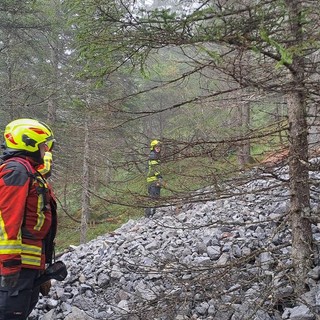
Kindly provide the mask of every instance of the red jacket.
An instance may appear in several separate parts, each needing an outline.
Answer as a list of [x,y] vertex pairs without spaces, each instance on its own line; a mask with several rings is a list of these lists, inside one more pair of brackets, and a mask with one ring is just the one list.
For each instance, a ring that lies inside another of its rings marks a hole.
[[23,267],[43,270],[45,267],[46,260],[50,259],[46,254],[45,249],[53,246],[52,242],[56,232],[56,221],[55,203],[54,196],[46,181],[41,176],[27,159],[14,157],[7,160],[0,167],[0,275],[7,275],[18,271]]

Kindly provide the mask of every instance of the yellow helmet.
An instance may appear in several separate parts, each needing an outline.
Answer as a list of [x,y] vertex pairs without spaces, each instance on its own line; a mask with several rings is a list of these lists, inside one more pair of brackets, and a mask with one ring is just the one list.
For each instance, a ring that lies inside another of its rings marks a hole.
[[152,140],[150,144],[150,149],[152,150],[157,146],[161,146],[161,142],[158,140]]
[[52,147],[54,142],[54,138],[52,130],[45,124],[37,120],[31,119],[19,119],[11,122],[6,126],[4,134],[6,148],[13,150],[25,151],[33,153],[39,151],[39,144],[45,142],[50,150]]

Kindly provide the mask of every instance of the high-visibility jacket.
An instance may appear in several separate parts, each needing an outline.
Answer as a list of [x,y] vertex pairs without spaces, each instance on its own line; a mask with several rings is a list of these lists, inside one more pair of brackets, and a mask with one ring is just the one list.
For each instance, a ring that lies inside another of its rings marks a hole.
[[21,268],[30,268],[42,270],[45,268],[45,263],[49,261],[48,252],[52,253],[53,241],[56,231],[56,205],[53,193],[46,181],[35,169],[29,160],[19,157],[14,157],[6,160],[0,167],[0,275],[8,275],[20,271]]
[[160,171],[160,164],[159,153],[155,152],[156,151],[151,151],[149,155],[148,166],[147,182],[149,183],[153,183],[157,181],[162,178]]

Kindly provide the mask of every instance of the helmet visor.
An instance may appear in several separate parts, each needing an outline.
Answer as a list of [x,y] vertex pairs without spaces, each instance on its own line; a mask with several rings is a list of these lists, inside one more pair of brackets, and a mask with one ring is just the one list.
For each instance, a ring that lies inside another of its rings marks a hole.
[[52,148],[53,150],[55,140],[51,137],[51,140],[49,137],[49,140],[45,141],[45,143],[47,147],[48,151],[52,151]]

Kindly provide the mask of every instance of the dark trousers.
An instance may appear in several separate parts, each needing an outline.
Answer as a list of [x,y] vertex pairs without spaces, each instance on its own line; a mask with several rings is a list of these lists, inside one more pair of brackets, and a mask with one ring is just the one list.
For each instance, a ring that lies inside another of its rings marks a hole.
[[22,268],[20,275],[17,286],[13,288],[0,287],[0,320],[26,320],[28,316],[32,311],[36,305],[38,301],[39,295],[39,287],[34,288],[34,283],[35,279],[39,276],[39,270],[29,269]]
[[[148,192],[149,196],[153,199],[156,199],[160,197],[160,195],[161,187],[156,185],[156,183],[153,183],[148,185]],[[145,217],[151,217],[155,214],[156,210],[156,208],[154,207],[150,207],[145,209]]]

